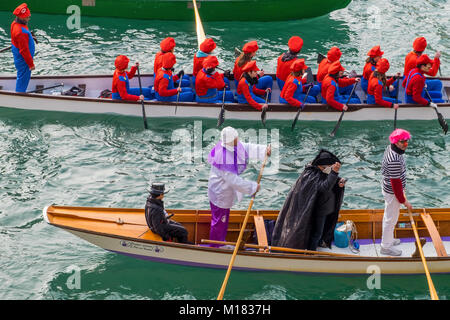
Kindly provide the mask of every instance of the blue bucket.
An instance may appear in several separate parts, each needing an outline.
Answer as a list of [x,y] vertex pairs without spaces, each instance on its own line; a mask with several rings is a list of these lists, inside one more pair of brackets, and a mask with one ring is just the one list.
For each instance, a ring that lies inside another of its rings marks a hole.
[[337,224],[335,229],[334,232],[334,243],[336,247],[343,248],[347,248],[349,245],[349,240],[351,237],[351,231],[343,232],[337,230],[337,228],[343,225],[344,223],[345,222],[341,222]]

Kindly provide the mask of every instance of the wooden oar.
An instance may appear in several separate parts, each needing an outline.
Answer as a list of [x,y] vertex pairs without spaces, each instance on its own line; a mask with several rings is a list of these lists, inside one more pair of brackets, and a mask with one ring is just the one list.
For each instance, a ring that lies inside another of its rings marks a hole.
[[0,50],[0,53],[10,50],[11,50],[12,46],[10,46],[5,48],[4,48]]
[[[307,83],[309,84],[313,84],[314,80],[312,72],[310,67],[308,67],[306,71],[307,73]],[[299,117],[302,107],[299,107],[295,118],[293,122],[291,127],[291,131],[293,131]],[[305,104],[311,88],[313,87],[311,86],[309,87],[303,102],[303,108]]]
[[217,125],[217,128],[219,128],[224,122],[225,117],[224,119],[225,110],[224,105],[225,107],[225,100],[226,88],[224,88],[223,93],[222,103],[221,110],[219,114]]
[[[146,117],[144,101],[143,99],[141,102],[142,107],[142,111],[144,124],[144,128],[147,129],[148,129],[147,119]],[[137,66],[138,80],[139,81],[140,95],[144,94],[142,92],[141,78],[140,75],[139,66]]]
[[[445,119],[441,113],[439,112],[437,107],[433,107],[436,112],[438,119],[438,121],[444,132],[444,134],[446,134],[448,130],[448,125]],[[432,102],[432,100],[431,96],[428,91],[426,87],[424,87],[424,89],[430,101]]]
[[269,106],[267,104],[269,95],[269,91],[267,91],[266,94],[265,103],[267,106],[267,107],[262,109],[261,116],[261,120],[263,124],[264,128],[265,126],[266,118],[266,114]]
[[326,58],[323,54],[319,53],[318,52],[317,63],[318,64],[319,64],[323,61],[322,60]]
[[198,43],[199,48],[200,46],[200,45],[206,38],[206,37],[202,24],[198,10],[196,2],[196,0],[193,0],[194,12],[195,12],[196,28],[197,37]]
[[[176,106],[175,110],[175,114],[177,113],[177,109],[179,101],[179,99],[181,91],[178,91],[177,96]],[[179,82],[178,89],[180,89],[181,88],[182,78],[183,77],[180,77]]]
[[426,261],[420,241],[417,229],[410,209],[408,209],[409,216],[410,220],[412,226],[416,241],[420,254],[424,268],[430,292],[431,299],[434,300],[439,300],[439,298],[436,291],[430,275]]
[[[344,114],[345,112],[345,110],[342,110],[342,112],[338,121],[335,127],[331,133],[330,134],[331,137],[334,137],[336,133],[339,128],[341,122]],[[357,85],[360,82],[356,82],[353,88],[349,97],[348,98],[346,105],[348,105],[351,98],[355,90]]]
[[[398,97],[400,89],[400,78],[398,78],[397,81],[398,81],[397,85],[396,100],[397,101],[398,101]],[[394,118],[394,131],[397,127],[397,113],[398,109],[395,109]]]
[[62,83],[54,86],[38,89],[37,89],[30,91],[25,92],[27,93],[34,93],[47,90],[60,87],[62,87],[65,85]]
[[[227,272],[225,277],[217,299],[218,300],[222,300],[231,271],[232,267],[234,263],[239,246],[241,242],[248,219],[249,218],[251,209],[253,205],[256,194],[255,192],[252,197],[247,211],[240,231],[232,257],[228,267]],[[263,171],[265,167],[268,156],[267,151],[265,157],[265,158],[261,168],[259,174],[257,181],[258,185],[260,182],[262,177]]]
[[[244,247],[248,248],[259,249],[266,249],[270,251],[276,251],[292,253],[306,254],[317,255],[334,256],[343,257],[355,257],[359,255],[342,254],[332,252],[320,251],[314,251],[310,250],[298,249],[282,247],[270,246],[266,246],[251,244],[244,244]],[[218,241],[214,240],[202,239],[201,242],[204,243],[212,244],[231,245],[236,246],[236,243],[234,242]]]

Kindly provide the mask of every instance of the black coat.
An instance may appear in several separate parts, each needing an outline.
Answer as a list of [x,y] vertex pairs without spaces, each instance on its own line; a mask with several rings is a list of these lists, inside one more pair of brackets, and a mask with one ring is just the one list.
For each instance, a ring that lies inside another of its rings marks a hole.
[[[316,215],[329,215],[323,231],[322,239],[329,247],[334,238],[334,231],[343,199],[344,189],[338,186],[339,179],[338,174],[333,171],[328,175],[324,173],[316,166],[308,165],[305,169],[289,192],[284,204],[278,216],[272,236],[272,245],[277,246],[301,249],[307,249],[311,236],[312,226],[313,220]],[[322,211],[330,206],[320,203],[321,199],[326,199],[326,192],[334,192],[335,205],[332,213]]]

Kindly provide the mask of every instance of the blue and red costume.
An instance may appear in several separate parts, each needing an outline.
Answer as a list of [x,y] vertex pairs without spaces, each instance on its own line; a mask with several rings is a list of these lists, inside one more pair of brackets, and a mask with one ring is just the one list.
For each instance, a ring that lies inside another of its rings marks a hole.
[[[155,96],[158,101],[165,101],[172,102],[177,101],[178,92],[174,82],[178,80],[178,76],[172,74],[172,69],[176,62],[176,58],[171,52],[167,52],[169,53],[164,54],[162,60],[162,68],[158,72],[155,78],[154,84]],[[183,101],[186,102],[194,100],[194,94],[191,87],[183,87],[181,92],[179,94],[179,101]]]
[[13,11],[17,18],[11,25],[11,35],[12,51],[14,59],[14,63],[17,71],[16,88],[16,92],[26,92],[31,76],[31,69],[35,68],[33,59],[35,54],[35,46],[33,37],[26,24],[27,23],[21,19],[28,18],[31,14],[26,4],[22,4]]
[[[291,64],[291,73],[288,77],[286,81],[280,94],[280,103],[288,103],[293,106],[298,107],[302,107],[303,102],[305,99],[304,89],[302,83],[302,79],[301,72],[303,69],[303,72],[308,68],[305,64],[304,59],[298,59]],[[306,98],[306,102],[311,103],[316,103],[316,99],[310,95],[313,87],[310,88],[308,97]],[[297,73],[298,77],[295,76]]]
[[[426,94],[424,89],[426,81],[423,71],[417,68],[411,70],[408,76],[404,78],[403,85],[405,88],[405,102],[408,103],[418,104],[425,105],[429,105],[429,98]],[[429,91],[430,95],[434,103],[441,103],[446,102],[440,98],[432,97],[439,95],[442,97],[439,92]]]
[[259,71],[255,61],[251,61],[244,65],[242,69],[243,73],[237,87],[237,97],[238,103],[249,104],[253,107],[258,110],[262,109],[261,103],[264,104],[265,100],[260,97],[266,94],[265,90],[257,88],[256,86],[259,80],[256,78],[251,78],[249,73],[253,71]]
[[[227,85],[224,80],[224,75],[218,72],[214,72],[214,69],[220,64],[215,56],[210,56],[205,59],[203,64],[204,68],[198,72],[195,84],[196,96],[196,102],[215,103],[222,102],[223,98],[223,92]],[[234,102],[234,94],[229,90],[225,90],[225,101]],[[222,90],[219,93],[218,90]]]
[[[375,104],[386,107],[394,107],[394,104],[401,102],[396,99],[388,97],[383,97],[383,82],[379,79],[372,73],[370,76],[367,93],[368,94],[367,103],[370,104]],[[377,63],[374,71],[382,75],[386,74],[390,67],[389,61],[385,58],[381,58]],[[389,88],[397,79],[393,77],[385,81],[386,82],[385,86]]]

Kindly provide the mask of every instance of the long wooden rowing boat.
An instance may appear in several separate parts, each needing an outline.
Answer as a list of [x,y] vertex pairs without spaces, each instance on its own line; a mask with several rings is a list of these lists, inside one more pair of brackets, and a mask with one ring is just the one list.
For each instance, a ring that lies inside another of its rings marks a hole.
[[[55,90],[63,91],[68,90],[74,86],[86,88],[85,97],[56,95],[48,90],[42,94],[38,93],[26,94],[15,93],[15,76],[0,76],[0,107],[34,110],[70,112],[98,114],[115,114],[142,117],[142,111],[140,103],[98,98],[102,91],[111,88],[112,75],[91,75],[77,76],[33,76],[30,82],[29,89],[53,87],[52,86],[63,83],[64,87]],[[195,118],[206,118],[217,119],[222,104],[187,102],[178,103],[177,114],[175,111],[177,103],[173,102],[159,102],[155,100],[145,102],[145,109],[147,117],[152,118],[164,117]],[[358,104],[349,106],[343,121],[393,120],[394,116],[394,110],[376,105]],[[300,121],[330,121],[334,122],[338,119],[341,112],[325,104],[307,104],[301,114]],[[297,109],[286,104],[278,104],[279,92],[278,86],[274,80],[272,98],[266,120],[287,120],[292,121],[295,117]],[[436,112],[431,108],[413,104],[401,104],[398,114],[398,120],[431,120],[436,119]],[[228,119],[261,121],[260,112],[249,105],[233,103],[227,103],[225,107],[226,111],[225,118]],[[450,78],[438,78],[444,83],[443,98],[448,102],[450,91]],[[439,109],[445,118],[450,118],[450,103],[439,104]],[[143,86],[153,86],[153,74],[141,75]],[[359,85],[356,93],[363,102],[366,98]],[[137,76],[129,81],[132,87],[138,87],[138,80]],[[398,96],[403,97],[403,87]],[[234,89],[234,81],[231,81],[232,89]]]
[[[204,21],[269,21],[292,20],[321,16],[333,11],[344,8],[352,1],[350,0],[313,0],[198,0],[197,5]],[[194,15],[193,10],[192,0],[84,0],[80,1],[66,0],[26,0],[32,13],[41,13],[67,15],[67,9],[74,4],[80,6],[82,16],[130,18],[132,19],[192,21]],[[1,0],[0,5],[0,11],[12,12],[19,2],[12,0]]]
[[[233,251],[225,248],[213,248],[201,244],[203,239],[209,239],[210,210],[166,210],[174,215],[173,219],[183,224],[189,232],[189,240],[195,244],[185,244],[163,241],[149,230],[146,224],[143,209],[123,209],[57,206],[53,205],[43,209],[44,220],[51,225],[65,230],[91,243],[109,251],[136,258],[166,263],[212,268],[227,268]],[[361,251],[355,255],[349,248],[318,249],[318,254],[302,254],[289,252],[273,251],[263,245],[267,250],[252,249],[251,244],[238,252],[234,265],[234,269],[264,271],[280,271],[325,274],[367,274],[377,270],[383,274],[422,274],[424,269],[420,256],[412,256],[416,248],[408,214],[403,210],[394,234],[403,241],[399,247],[403,252],[402,257],[392,257],[380,255],[380,244],[383,210],[341,210],[339,221],[352,220],[356,226]],[[430,273],[450,273],[450,258],[447,254],[450,250],[450,208],[443,209],[414,209],[414,219],[419,231],[420,236],[427,237],[431,234],[423,248]],[[246,228],[247,243],[251,242],[256,229],[261,227],[261,218],[272,220],[277,219],[278,211],[270,210],[253,210]],[[237,239],[246,211],[231,211],[227,240],[233,242]],[[258,231],[258,241],[252,246],[257,248],[262,242]]]

